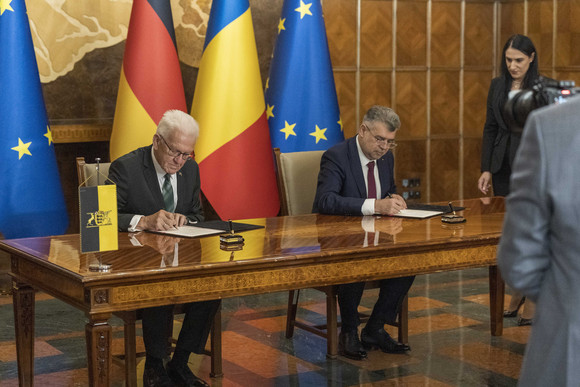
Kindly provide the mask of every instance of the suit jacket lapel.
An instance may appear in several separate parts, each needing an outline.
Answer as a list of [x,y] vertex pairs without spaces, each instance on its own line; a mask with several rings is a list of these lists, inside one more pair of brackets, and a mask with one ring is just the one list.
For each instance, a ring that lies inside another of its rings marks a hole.
[[379,176],[381,187],[381,194],[382,198],[386,197],[388,193],[394,193],[390,192],[391,188],[390,183],[391,179],[388,162],[384,156],[377,160],[377,165]]
[[165,206],[163,198],[159,184],[156,171],[153,162],[151,152],[151,147],[150,145],[144,153],[143,166],[144,164],[144,177],[150,190],[152,195],[155,199],[160,207],[160,208],[164,208]]
[[356,143],[356,136],[348,140],[348,147],[347,149],[348,153],[347,155],[351,170],[351,172],[354,176],[355,182],[361,198],[367,198],[367,193],[366,186],[363,173],[361,166],[360,158],[358,154],[358,149]]

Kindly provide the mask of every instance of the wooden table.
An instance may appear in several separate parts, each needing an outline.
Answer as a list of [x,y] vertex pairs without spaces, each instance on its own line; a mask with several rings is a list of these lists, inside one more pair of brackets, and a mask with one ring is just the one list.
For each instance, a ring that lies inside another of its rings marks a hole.
[[[108,322],[113,313],[161,305],[274,292],[302,288],[479,267],[490,267],[491,335],[501,335],[504,286],[496,266],[496,249],[500,237],[504,211],[503,198],[486,198],[453,202],[457,206],[465,206],[466,223],[455,225],[443,224],[438,217],[423,220],[382,217],[371,218],[319,215],[307,215],[248,220],[247,223],[262,224],[265,228],[244,232],[245,244],[242,251],[225,251],[220,249],[218,236],[212,236],[196,239],[179,239],[157,234],[141,233],[138,237],[143,246],[133,246],[130,233],[119,233],[119,251],[101,253],[101,260],[112,265],[111,272],[92,272],[88,267],[98,261],[98,253],[80,254],[78,235],[69,235],[0,241],[0,248],[11,255],[11,275],[14,282],[13,296],[20,386],[33,385],[34,335],[34,289],[39,289],[85,312],[89,320],[86,327],[89,378],[92,386],[109,386],[112,365],[111,348],[112,329]],[[362,225],[374,222],[374,229],[380,231],[378,245],[363,247],[365,232]],[[177,252],[166,254],[177,244]]]

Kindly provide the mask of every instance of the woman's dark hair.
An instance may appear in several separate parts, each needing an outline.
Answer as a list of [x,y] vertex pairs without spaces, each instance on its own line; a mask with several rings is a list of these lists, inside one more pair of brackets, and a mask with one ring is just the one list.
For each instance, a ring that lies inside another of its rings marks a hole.
[[501,75],[504,81],[505,90],[507,94],[511,88],[511,84],[513,80],[508,70],[506,63],[506,50],[511,47],[520,51],[529,57],[530,57],[535,53],[534,57],[524,78],[521,88],[524,89],[529,89],[533,84],[539,75],[538,64],[538,55],[531,39],[526,36],[518,34],[510,36],[505,44],[502,52],[501,71]]

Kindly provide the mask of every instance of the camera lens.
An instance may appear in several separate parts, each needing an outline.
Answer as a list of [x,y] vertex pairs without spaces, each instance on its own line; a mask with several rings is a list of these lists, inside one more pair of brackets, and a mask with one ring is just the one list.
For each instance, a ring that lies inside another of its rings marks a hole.
[[527,118],[530,112],[538,107],[539,107],[533,90],[522,90],[520,91],[514,91],[510,92],[507,102],[504,106],[503,115],[504,120],[508,128],[509,128],[515,132],[521,133],[525,124]]

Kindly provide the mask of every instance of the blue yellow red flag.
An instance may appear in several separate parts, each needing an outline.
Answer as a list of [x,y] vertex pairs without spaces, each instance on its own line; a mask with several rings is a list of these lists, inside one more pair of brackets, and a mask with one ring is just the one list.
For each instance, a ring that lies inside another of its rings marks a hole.
[[0,232],[6,238],[17,238],[63,234],[68,226],[68,216],[58,171],[51,130],[48,122],[25,2],[24,0],[0,0]]
[[274,216],[279,212],[279,203],[272,149],[266,117],[264,97],[250,8],[248,0],[233,1],[213,0],[205,42],[196,84],[191,113],[200,125],[200,134],[195,147],[196,160],[200,166],[201,188],[213,208],[222,219],[241,219]]
[[182,76],[178,56],[172,14],[169,0],[134,0],[130,20],[120,80],[113,126],[110,142],[110,153],[111,161],[137,148],[151,144],[157,126],[164,112],[171,109],[187,111]]
[[285,0],[278,26],[278,33],[265,94],[268,120],[273,147],[280,148],[281,152],[290,152],[316,150],[325,150],[344,139],[336,91],[321,4],[319,0],[304,1],[300,0]]

